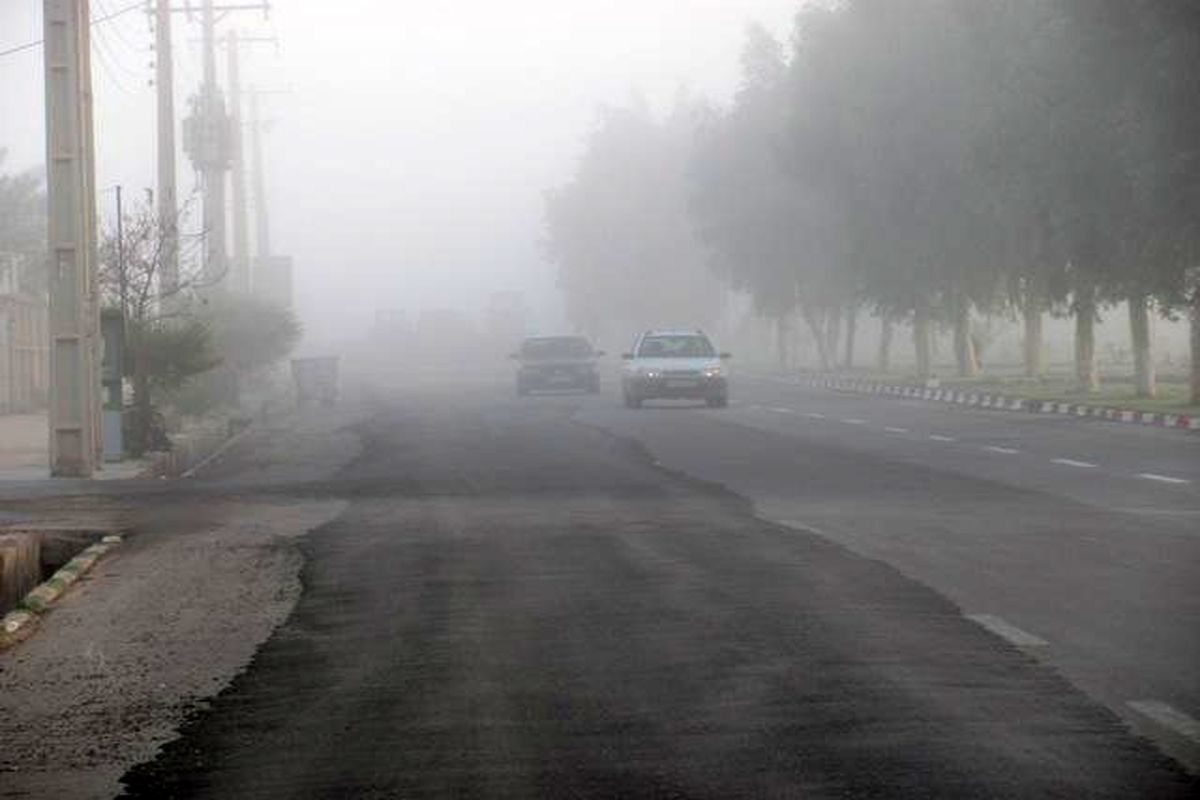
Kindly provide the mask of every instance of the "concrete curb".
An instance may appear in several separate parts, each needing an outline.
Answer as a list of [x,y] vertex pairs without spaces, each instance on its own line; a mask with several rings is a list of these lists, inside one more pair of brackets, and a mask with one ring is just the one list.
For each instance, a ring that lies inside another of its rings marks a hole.
[[924,386],[882,383],[874,381],[826,375],[808,375],[797,378],[797,384],[814,388],[823,388],[843,392],[925,400],[972,407],[1031,413],[1066,415],[1093,418],[1111,422],[1147,425],[1172,429],[1192,431],[1200,430],[1200,416],[1141,412],[1102,406],[1033,400],[1005,395],[981,393],[942,388],[934,385]]
[[88,547],[55,572],[53,576],[26,594],[18,608],[0,618],[0,650],[26,638],[32,631],[38,620],[66,591],[94,566],[97,561],[123,541],[120,535],[106,535],[99,542]]

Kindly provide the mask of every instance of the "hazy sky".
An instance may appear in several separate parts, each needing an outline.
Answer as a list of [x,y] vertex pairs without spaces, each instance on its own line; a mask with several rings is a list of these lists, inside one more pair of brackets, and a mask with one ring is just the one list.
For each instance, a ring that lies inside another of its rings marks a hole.
[[[274,250],[296,257],[297,303],[311,335],[318,339],[361,336],[377,308],[479,307],[493,290],[523,290],[547,327],[557,324],[553,272],[541,253],[543,190],[566,179],[600,103],[623,103],[640,91],[657,110],[667,107],[681,87],[723,102],[736,84],[744,26],[756,20],[786,39],[799,0],[463,0],[452,2],[397,0],[276,0],[269,19],[248,11],[226,17],[218,27],[279,36],[279,48],[256,44],[243,59],[243,81],[289,92],[264,99],[273,126],[266,141]],[[154,185],[154,116],[149,25],[141,10],[96,27],[94,64],[99,187],[121,184],[131,190]],[[41,164],[44,144],[40,48],[0,58],[0,146],[10,149],[9,168]],[[182,115],[200,74],[199,25],[175,15],[177,110]],[[41,37],[41,0],[0,0],[0,51]],[[91,0],[94,18],[135,4],[128,0]],[[180,165],[181,197],[195,184],[191,166]],[[100,195],[101,213],[111,213],[112,192]]]

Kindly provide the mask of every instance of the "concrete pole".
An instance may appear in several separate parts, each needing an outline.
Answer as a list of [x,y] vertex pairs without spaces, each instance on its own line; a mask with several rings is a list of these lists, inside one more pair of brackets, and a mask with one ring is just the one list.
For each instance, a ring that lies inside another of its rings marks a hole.
[[230,113],[230,153],[231,159],[233,256],[231,266],[231,280],[229,284],[234,291],[245,294],[250,291],[250,270],[245,169],[240,101],[239,37],[232,29],[228,34],[227,44],[228,50],[228,85]]
[[51,475],[58,477],[90,477],[97,466],[100,440],[97,421],[100,406],[98,345],[99,325],[95,271],[97,252],[95,210],[88,0],[43,0],[45,85],[46,96],[50,360],[49,449]]
[[159,286],[160,299],[175,294],[179,283],[178,244],[178,210],[176,180],[176,153],[173,66],[170,0],[157,0],[155,8],[155,25],[157,117],[157,212],[161,238],[161,270]]
[[250,120],[253,179],[253,192],[255,200],[256,256],[261,261],[269,257],[271,252],[269,222],[265,192],[265,172],[261,136],[262,123],[259,107],[259,94],[252,90],[250,94]]
[[208,284],[223,280],[227,275],[225,190],[224,179],[228,136],[223,101],[217,84],[215,44],[215,16],[213,0],[205,0],[202,15],[203,39],[203,85],[201,91],[202,162],[205,244],[204,281]]

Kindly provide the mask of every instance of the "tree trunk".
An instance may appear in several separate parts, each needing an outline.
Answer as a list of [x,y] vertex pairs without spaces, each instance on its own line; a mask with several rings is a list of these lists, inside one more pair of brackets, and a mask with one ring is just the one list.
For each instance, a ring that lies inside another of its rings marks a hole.
[[786,371],[790,368],[790,362],[789,339],[787,319],[785,313],[775,318],[776,346],[778,365],[781,370]]
[[823,319],[815,313],[811,306],[805,304],[800,307],[800,314],[811,331],[817,350],[822,371],[828,371],[832,368],[833,356],[826,339],[826,330]]
[[970,333],[970,303],[965,298],[961,298],[955,303],[954,334],[954,346],[957,365],[958,375],[964,377],[973,377],[978,374],[979,369],[973,340]]
[[827,312],[826,321],[825,346],[828,362],[832,367],[836,368],[838,360],[838,347],[841,337],[841,308],[833,307]]
[[1190,404],[1195,405],[1200,405],[1200,289],[1193,290],[1191,305],[1190,347],[1191,351],[1191,393]]
[[1134,363],[1136,393],[1138,397],[1151,398],[1156,396],[1156,378],[1152,355],[1150,328],[1150,315],[1148,311],[1146,296],[1140,293],[1132,293],[1128,300],[1131,335],[1131,346]]
[[854,354],[856,333],[857,313],[857,305],[850,305],[847,310],[846,338],[845,339],[845,352],[843,362],[844,369],[852,369],[854,365]]
[[143,456],[149,447],[152,406],[150,394],[148,354],[140,341],[141,337],[135,337],[132,343],[133,359],[133,401],[134,409],[132,435],[129,445],[130,454],[136,458]]
[[931,324],[929,309],[922,304],[915,311],[913,327],[914,347],[916,355],[916,366],[917,376],[920,380],[925,381],[932,377]]
[[878,370],[882,373],[888,372],[890,368],[890,362],[891,346],[894,329],[893,321],[890,315],[885,313],[881,319],[881,328],[878,357]]
[[1077,389],[1085,393],[1093,393],[1099,390],[1099,376],[1097,368],[1095,346],[1095,325],[1097,314],[1095,292],[1091,287],[1077,291],[1074,307],[1076,327],[1075,336],[1075,353]]
[[1023,348],[1025,375],[1030,378],[1041,378],[1044,373],[1043,350],[1043,325],[1044,313],[1042,309],[1040,300],[1030,295],[1026,299],[1023,311],[1024,325],[1024,335]]

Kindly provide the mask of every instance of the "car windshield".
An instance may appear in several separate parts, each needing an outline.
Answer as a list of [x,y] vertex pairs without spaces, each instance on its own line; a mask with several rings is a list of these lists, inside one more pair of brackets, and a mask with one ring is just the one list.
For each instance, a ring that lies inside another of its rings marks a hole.
[[665,358],[698,358],[713,357],[716,353],[707,338],[697,335],[656,335],[644,338],[638,351],[638,356],[642,357]]
[[593,353],[592,347],[588,341],[580,337],[548,337],[526,340],[523,344],[521,350],[521,358],[528,360],[553,359],[564,358],[589,358]]

